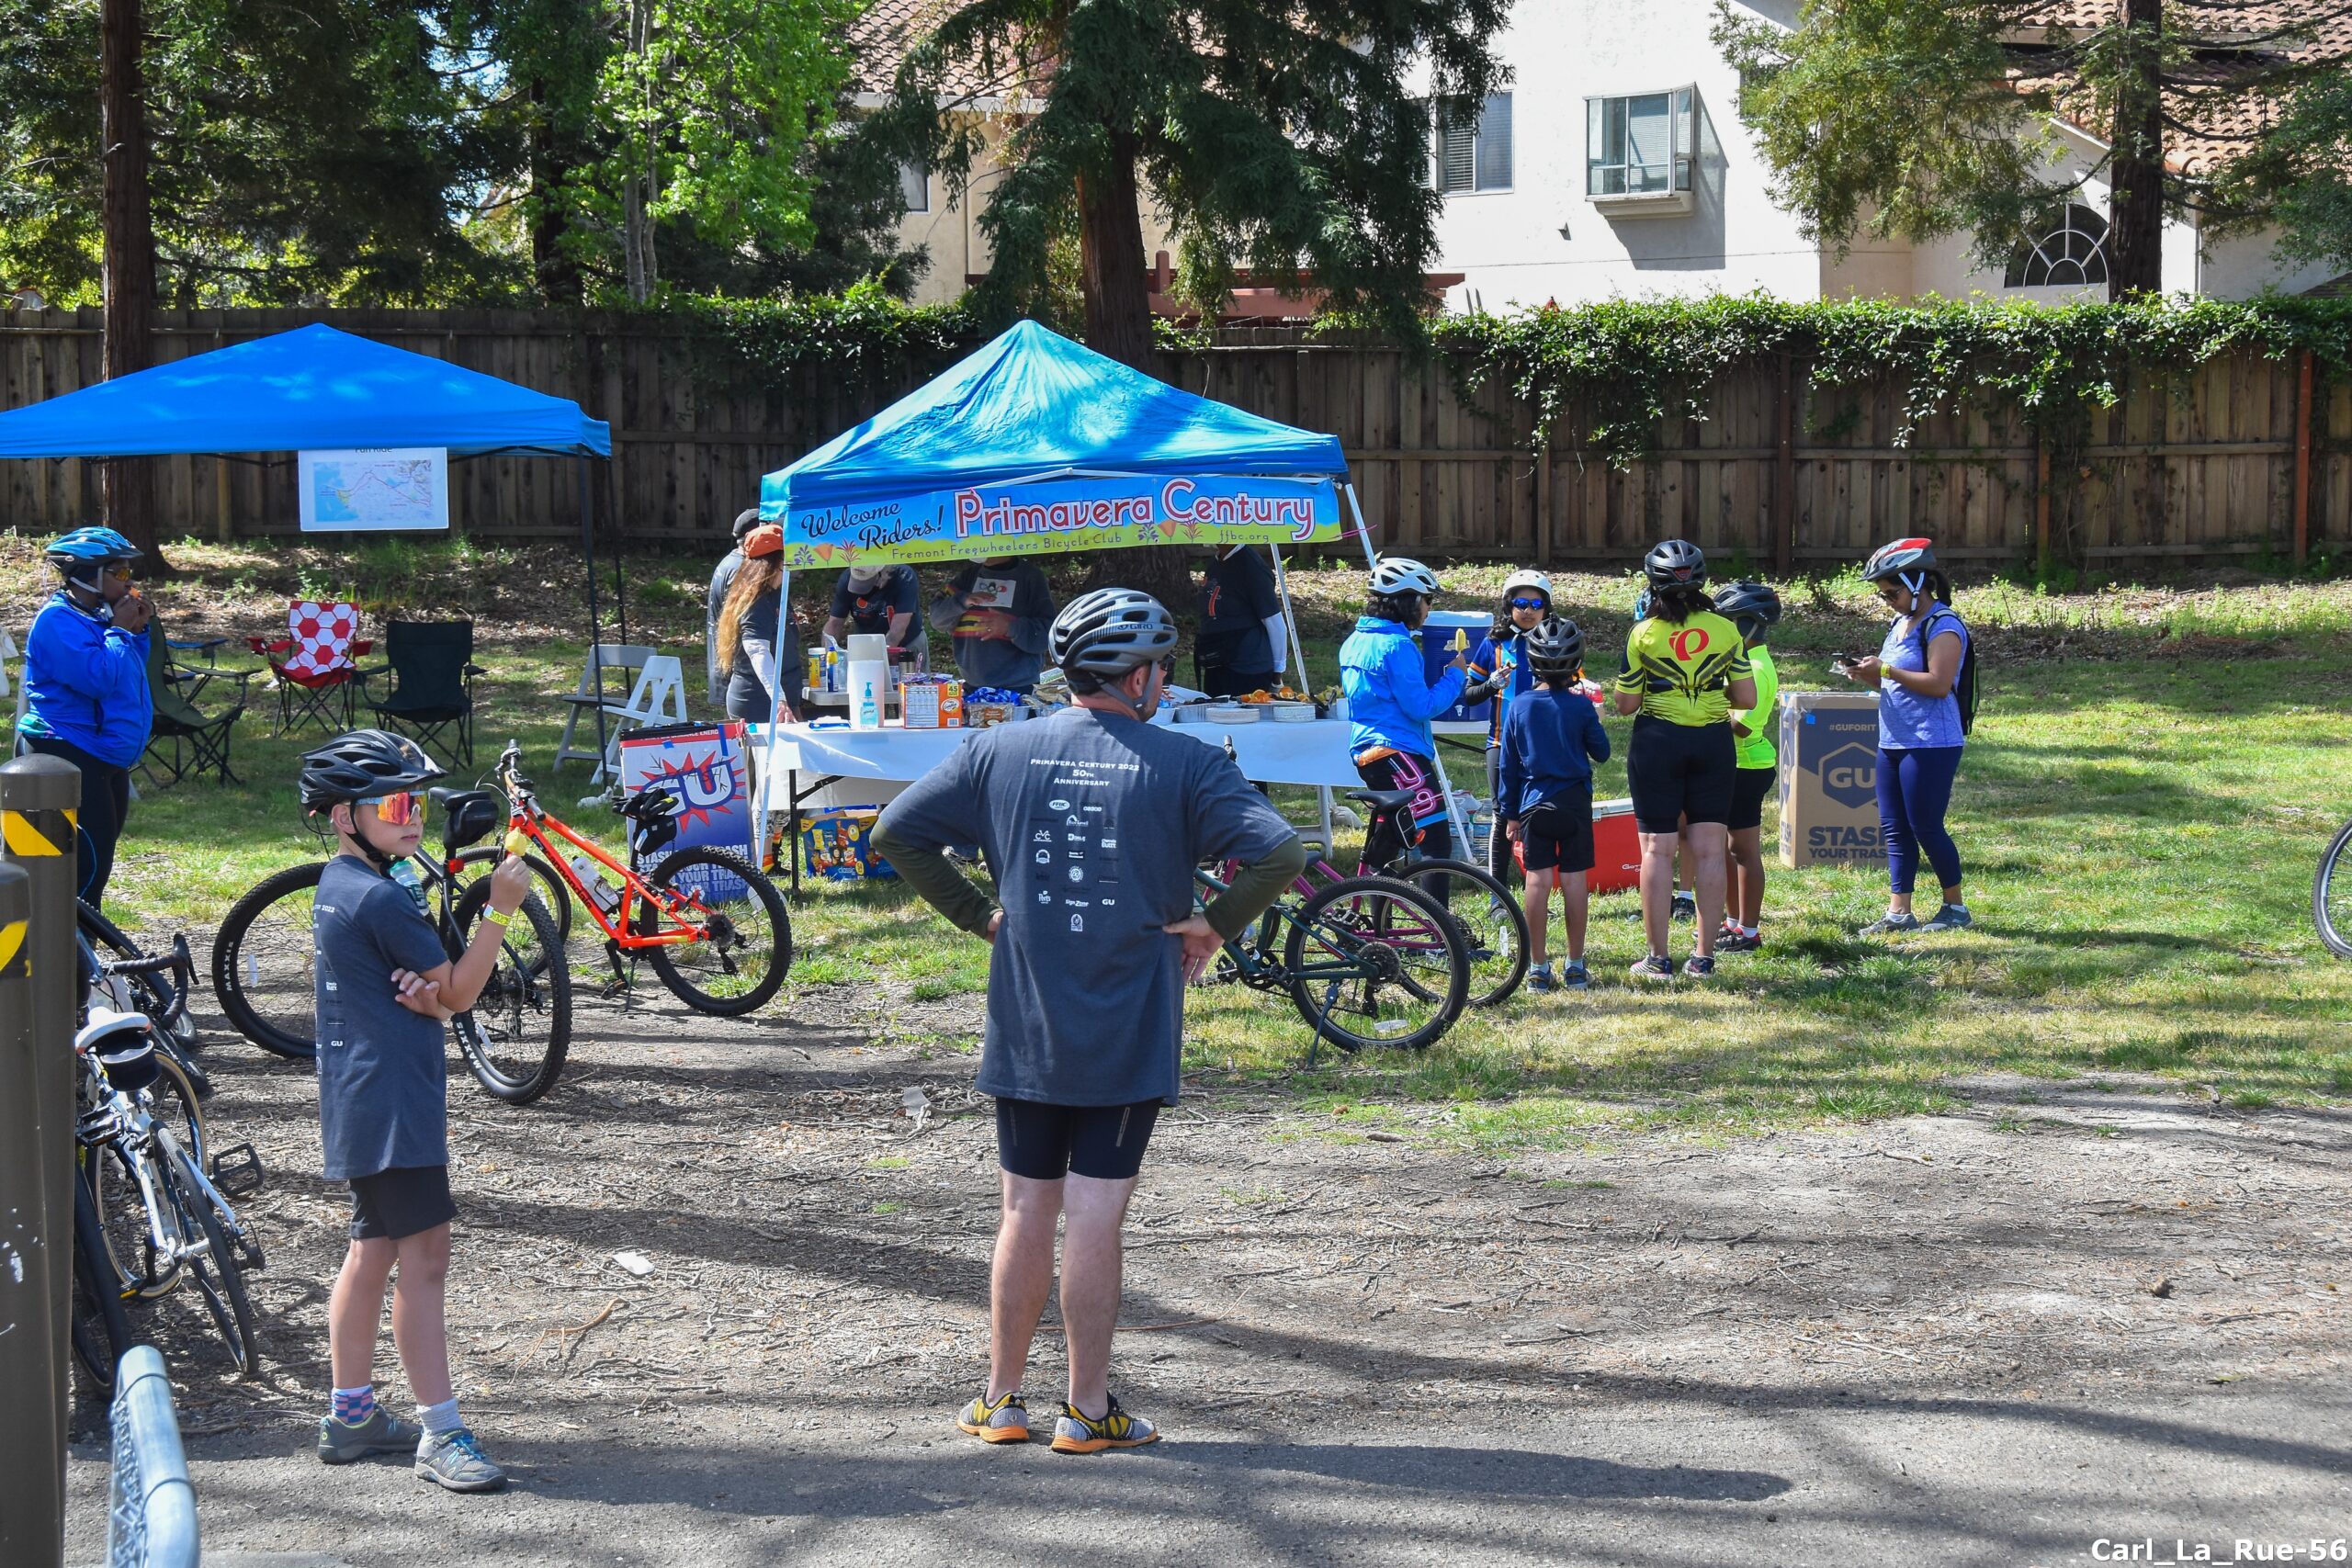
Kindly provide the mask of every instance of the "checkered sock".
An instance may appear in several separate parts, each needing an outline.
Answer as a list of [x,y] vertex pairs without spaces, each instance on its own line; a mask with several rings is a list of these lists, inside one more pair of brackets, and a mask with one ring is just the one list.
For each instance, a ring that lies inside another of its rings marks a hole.
[[438,1404],[419,1406],[419,1419],[427,1436],[460,1429],[463,1425],[458,1414],[457,1397],[453,1396]]
[[373,1416],[378,1406],[371,1383],[354,1389],[334,1389],[332,1413],[335,1419],[353,1425],[362,1424]]

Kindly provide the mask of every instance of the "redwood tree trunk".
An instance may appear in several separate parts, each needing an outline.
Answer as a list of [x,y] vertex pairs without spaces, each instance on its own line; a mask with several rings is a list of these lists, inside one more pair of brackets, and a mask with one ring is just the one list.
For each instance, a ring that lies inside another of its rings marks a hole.
[[[1154,377],[1159,374],[1149,306],[1149,281],[1141,230],[1135,143],[1131,137],[1114,132],[1111,164],[1097,175],[1081,175],[1077,186],[1080,221],[1080,271],[1086,344],[1100,354]],[[1094,552],[1088,586],[1116,585],[1149,592],[1180,615],[1189,609],[1193,586],[1183,551],[1174,547]]]
[[2110,169],[2111,180],[2109,291],[2110,299],[2161,289],[2165,183],[2162,111],[2162,51],[2163,0],[2123,0],[2123,19],[2131,33],[2124,51],[2125,73],[2118,90]]
[[[152,333],[155,297],[155,262],[149,191],[149,145],[141,99],[141,59],[143,28],[140,0],[101,0],[102,251],[103,368],[107,379],[144,369],[152,363]],[[153,460],[115,458],[101,464],[101,495],[107,522],[144,550],[159,567]]]

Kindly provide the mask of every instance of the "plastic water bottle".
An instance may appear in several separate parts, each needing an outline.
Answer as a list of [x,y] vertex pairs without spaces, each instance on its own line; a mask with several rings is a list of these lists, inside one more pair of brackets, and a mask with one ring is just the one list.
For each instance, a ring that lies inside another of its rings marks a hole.
[[428,897],[421,877],[413,862],[404,857],[394,863],[388,873],[390,879],[401,887],[413,901],[420,913],[429,914]]
[[604,914],[611,916],[619,905],[619,892],[603,875],[597,864],[583,854],[575,854],[570,857],[569,863],[582,884],[592,903]]

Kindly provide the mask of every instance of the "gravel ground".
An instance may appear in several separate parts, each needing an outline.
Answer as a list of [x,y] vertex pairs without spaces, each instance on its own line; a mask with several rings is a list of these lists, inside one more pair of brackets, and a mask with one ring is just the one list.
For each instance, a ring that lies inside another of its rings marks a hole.
[[[1488,1562],[2078,1562],[2109,1540],[2232,1560],[2238,1541],[2352,1540],[2352,1393],[2345,1297],[2352,1292],[2352,1121],[2339,1111],[2237,1111],[2149,1081],[1965,1083],[1966,1113],[1711,1144],[1611,1134],[1578,1151],[1483,1158],[1411,1142],[1364,1141],[1269,1090],[1198,1096],[1162,1121],[1136,1202],[1114,1387],[1168,1433],[1157,1449],[1084,1459],[981,1448],[948,1425],[983,1370],[993,1139],[964,1057],[893,1041],[977,1027],[977,1005],[823,987],[746,1022],[698,1019],[657,992],[634,1010],[587,1001],[571,1068],[547,1101],[518,1111],[481,1097],[453,1063],[453,1176],[463,1209],[450,1296],[457,1376],[469,1417],[516,1482],[503,1497],[450,1497],[390,1461],[329,1471],[307,1452],[326,1385],[323,1310],[348,1209],[321,1178],[310,1077],[209,1029],[215,1139],[253,1138],[272,1175],[252,1204],[271,1258],[254,1282],[267,1362],[256,1382],[229,1383],[190,1301],[155,1303],[141,1317],[175,1368],[211,1564],[863,1562],[984,1551],[1044,1561]],[[91,1411],[72,1459],[71,1562],[101,1555],[106,1452]],[[1039,1410],[1059,1391],[1059,1341],[1046,1332],[1030,1385]],[[639,1280],[611,1261],[624,1248],[655,1264]],[[934,1108],[920,1123],[901,1112],[910,1085]],[[398,1381],[387,1336],[379,1386]]]

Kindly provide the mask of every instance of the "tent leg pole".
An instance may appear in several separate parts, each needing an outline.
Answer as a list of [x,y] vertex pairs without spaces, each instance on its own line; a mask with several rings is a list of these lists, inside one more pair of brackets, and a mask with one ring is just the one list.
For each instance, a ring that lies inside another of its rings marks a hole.
[[1378,559],[1370,537],[1370,530],[1365,523],[1353,486],[1351,484],[1343,487],[1369,566],[1376,570]]
[[[771,664],[768,671],[771,700],[753,814],[753,862],[757,865],[765,851],[771,785],[775,771],[774,765],[775,742],[786,713],[782,674],[786,629],[790,626],[792,573],[787,568],[781,576],[777,627],[771,643]],[[798,894],[797,849],[797,801],[794,802],[793,829],[796,835],[793,893]],[[797,795],[797,772],[787,783],[787,792]]]
[[594,691],[598,700],[594,706],[599,760],[606,751],[606,716],[604,710],[604,672],[601,655],[601,633],[594,536],[593,491],[586,456],[581,454],[575,460],[581,504],[581,535],[586,568],[590,625],[590,663]]

